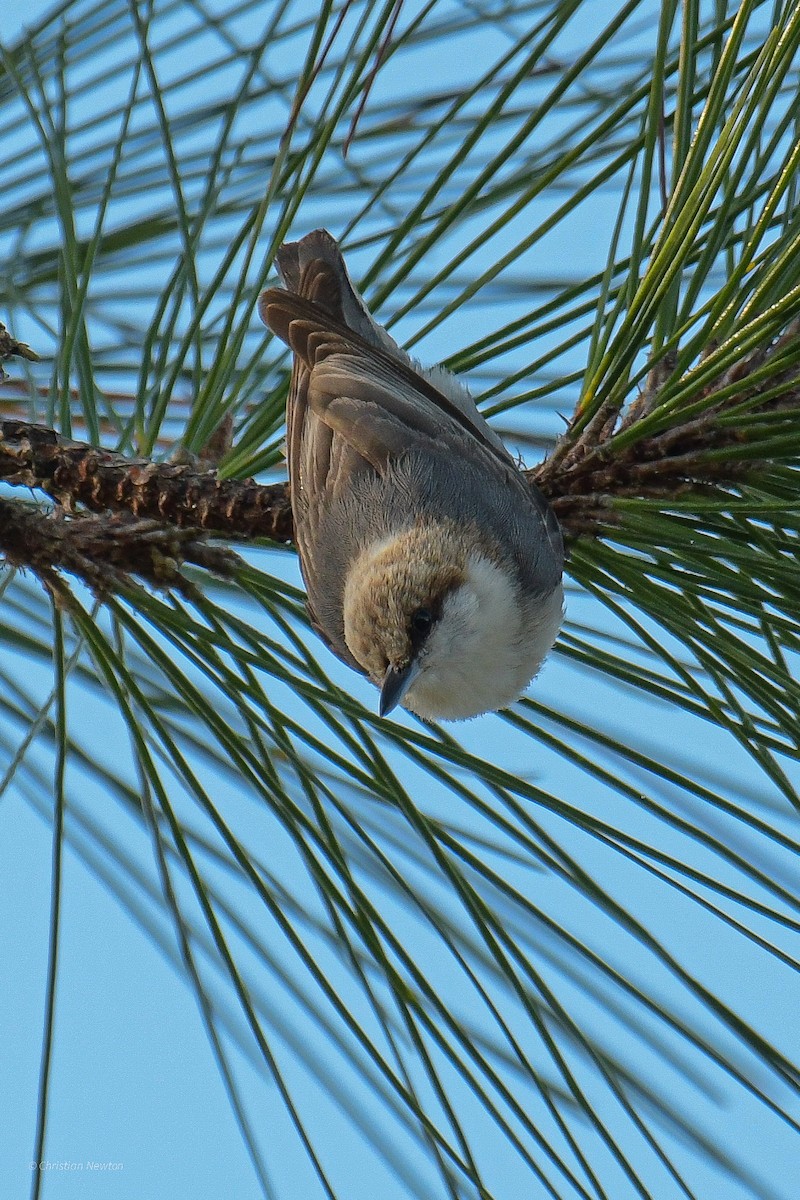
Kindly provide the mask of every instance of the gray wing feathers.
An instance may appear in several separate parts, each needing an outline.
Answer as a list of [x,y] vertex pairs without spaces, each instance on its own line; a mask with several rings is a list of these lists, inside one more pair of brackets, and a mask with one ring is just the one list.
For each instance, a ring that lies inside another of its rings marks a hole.
[[[317,300],[277,289],[270,289],[261,294],[258,311],[266,325],[292,348],[295,357],[289,409],[301,401],[325,421],[324,410],[333,393],[380,404],[387,416],[395,417],[408,435],[414,432],[439,440],[463,431],[457,441],[480,442],[489,454],[513,466],[513,460],[475,408],[472,416],[405,362],[366,342],[356,333],[339,324],[335,316]],[[314,262],[303,277],[304,290],[326,299],[333,281],[323,264]],[[301,396],[300,382],[306,382],[308,391]]]
[[350,280],[341,252],[335,240],[326,230],[320,229],[312,232],[298,242],[285,244],[277,253],[275,263],[286,289],[301,295],[309,295],[302,285],[304,273],[318,264],[324,264],[332,275],[334,307],[331,312],[343,325],[356,333],[366,341],[382,349],[404,354],[387,332],[373,321],[360,295]]
[[[361,296],[350,279],[340,250],[334,238],[326,230],[315,230],[298,242],[285,244],[276,255],[276,266],[287,290],[316,302],[343,327],[353,333],[371,348],[380,351],[418,379],[423,368],[396,343],[387,330],[373,320]],[[429,372],[432,389],[447,406],[455,408],[470,425],[503,456],[508,455],[504,444],[479,413],[467,388],[443,368],[438,367]],[[319,278],[322,273],[327,277],[327,285],[320,289]]]

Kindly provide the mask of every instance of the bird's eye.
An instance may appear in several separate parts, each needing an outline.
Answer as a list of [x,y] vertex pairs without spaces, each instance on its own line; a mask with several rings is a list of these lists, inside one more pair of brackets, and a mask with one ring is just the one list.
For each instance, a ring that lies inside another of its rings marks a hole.
[[413,612],[410,623],[412,636],[414,640],[421,640],[425,638],[430,631],[433,623],[433,616],[429,609],[422,607]]

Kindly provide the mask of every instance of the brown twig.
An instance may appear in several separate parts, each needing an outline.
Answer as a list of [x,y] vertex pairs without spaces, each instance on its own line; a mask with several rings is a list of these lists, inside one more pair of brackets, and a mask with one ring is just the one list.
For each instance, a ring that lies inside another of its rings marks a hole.
[[[12,336],[4,325],[0,321],[0,363],[10,357],[19,357],[31,362],[39,362],[39,356],[30,346],[17,340]],[[0,366],[0,379],[4,374],[1,364]]]
[[157,588],[176,589],[188,595],[192,587],[179,569],[187,562],[222,575],[232,575],[239,560],[231,551],[208,543],[204,536],[193,531],[170,528],[156,521],[135,518],[129,514],[71,516],[61,511],[47,513],[28,502],[0,499],[0,551],[10,565],[29,569],[46,581],[54,571],[73,574],[99,594],[117,590],[137,578]]
[[[771,345],[756,350],[704,388],[701,396],[709,402],[700,415],[682,419],[675,413],[670,427],[650,436],[643,436],[621,448],[612,444],[615,434],[628,430],[658,409],[663,389],[675,372],[675,354],[667,355],[652,368],[642,392],[626,409],[604,405],[582,429],[577,414],[548,459],[526,474],[549,497],[567,538],[598,536],[621,521],[621,513],[614,510],[614,500],[631,497],[662,500],[667,508],[671,500],[691,494],[702,495],[734,489],[764,464],[736,453],[750,436],[740,425],[722,420],[728,412],[747,402],[754,413],[784,414],[793,425],[800,407],[800,371],[795,364],[769,378],[770,399],[761,400],[758,380],[746,387],[747,380],[764,362],[784,354],[788,346],[797,343],[800,327],[799,318]],[[733,396],[724,397],[724,390],[733,382],[745,383]],[[723,397],[714,404],[715,393]]]

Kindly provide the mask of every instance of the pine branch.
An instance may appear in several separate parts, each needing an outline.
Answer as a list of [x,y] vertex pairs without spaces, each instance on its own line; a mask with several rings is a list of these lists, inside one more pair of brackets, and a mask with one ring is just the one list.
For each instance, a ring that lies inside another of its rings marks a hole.
[[[614,501],[625,498],[658,499],[666,503],[688,495],[720,494],[754,478],[777,455],[777,441],[784,434],[790,457],[797,457],[796,425],[800,401],[800,372],[796,364],[800,321],[794,320],[773,344],[757,349],[704,387],[701,394],[689,397],[682,412],[671,413],[667,426],[649,436],[635,437],[622,447],[615,442],[616,435],[634,432],[663,405],[663,394],[675,371],[675,355],[668,355],[653,366],[641,394],[625,409],[603,404],[589,421],[583,424],[578,410],[550,456],[528,474],[550,500],[567,538],[602,535],[604,528],[618,524],[621,516],[613,511]],[[788,357],[790,365],[763,378],[755,373],[767,363],[783,363]]]
[[239,560],[231,551],[210,544],[193,530],[170,528],[159,522],[133,517],[128,514],[71,516],[62,511],[47,513],[26,502],[0,499],[0,551],[10,565],[30,569],[41,579],[52,586],[54,573],[66,572],[78,578],[97,593],[102,594],[130,587],[135,577],[158,589],[175,589],[186,595],[192,592],[192,585],[181,573],[180,567],[189,562],[220,575],[232,575]]
[[190,465],[134,459],[62,437],[44,426],[13,420],[0,421],[0,479],[10,484],[42,490],[70,513],[80,506],[94,513],[121,512],[162,522],[165,526],[214,532],[237,538],[266,537],[279,542],[292,541],[291,511],[287,484],[259,485],[250,480],[219,480],[214,470]]
[[242,539],[263,535],[279,541],[291,540],[291,515],[286,484],[263,487],[248,481],[220,481],[212,470],[200,470],[191,466],[135,460],[62,437],[44,426],[10,420],[0,422],[0,478],[9,484],[41,490],[58,502],[61,509],[49,514],[25,502],[0,500],[0,551],[11,565],[29,568],[46,581],[53,572],[67,571],[98,592],[113,590],[138,578],[152,586],[187,591],[191,588],[179,568],[189,562],[219,574],[231,575],[238,560],[232,552],[209,544],[206,534],[215,532]]
[[[294,530],[287,482],[263,485],[252,480],[220,479],[212,466],[134,459],[63,437],[50,428],[9,418],[0,422],[0,481],[43,491],[61,506],[59,521],[27,505],[5,500],[0,508],[0,549],[12,564],[28,566],[42,576],[47,569],[72,572],[98,591],[135,576],[157,587],[188,587],[178,568],[186,561],[229,574],[236,556],[208,544],[206,535],[217,534],[240,542],[260,537],[291,543]],[[737,364],[704,390],[700,411],[689,405],[689,416],[674,415],[667,427],[617,446],[616,435],[634,430],[657,410],[674,369],[674,359],[666,359],[654,368],[641,395],[625,411],[604,406],[586,423],[579,412],[548,458],[525,474],[551,501],[566,538],[599,537],[621,521],[614,502],[624,498],[662,499],[666,505],[683,496],[736,489],[769,459],[759,460],[757,439],[766,435],[753,416],[768,417],[767,438],[795,425],[800,398],[796,365],[770,376],[768,385],[748,378],[769,359],[795,346],[800,325],[794,321],[781,339]],[[751,420],[747,426],[730,417],[745,405]]]

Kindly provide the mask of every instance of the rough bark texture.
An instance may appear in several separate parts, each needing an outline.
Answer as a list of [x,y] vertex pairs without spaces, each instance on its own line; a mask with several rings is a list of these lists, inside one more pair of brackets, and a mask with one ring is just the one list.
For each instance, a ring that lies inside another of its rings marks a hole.
[[29,569],[49,583],[53,573],[66,572],[79,578],[99,594],[123,587],[135,577],[157,588],[173,588],[188,594],[192,587],[179,570],[183,564],[190,563],[223,575],[231,575],[238,561],[237,556],[226,549],[209,544],[194,531],[169,528],[158,522],[125,514],[103,515],[84,514],[76,519],[60,511],[46,513],[30,503],[0,499],[0,550],[9,564]]
[[259,485],[250,480],[218,480],[215,471],[186,465],[132,459],[59,436],[47,427],[13,420],[0,421],[0,478],[6,482],[41,490],[58,502],[66,512],[75,512],[82,507],[93,513],[124,512],[175,527],[216,532],[234,538],[266,537],[281,542],[292,541],[291,511],[287,484]]

